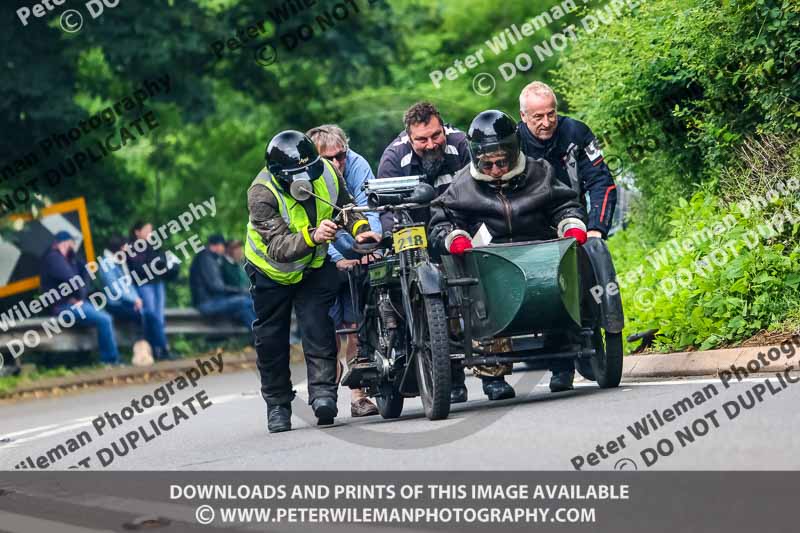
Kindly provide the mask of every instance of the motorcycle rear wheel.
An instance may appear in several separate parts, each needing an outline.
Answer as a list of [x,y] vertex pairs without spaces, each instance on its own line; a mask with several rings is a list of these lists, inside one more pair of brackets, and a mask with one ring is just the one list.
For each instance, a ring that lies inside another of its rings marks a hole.
[[404,398],[397,389],[396,383],[387,381],[380,385],[380,395],[376,396],[376,402],[380,415],[385,419],[395,419],[401,416],[404,405]]

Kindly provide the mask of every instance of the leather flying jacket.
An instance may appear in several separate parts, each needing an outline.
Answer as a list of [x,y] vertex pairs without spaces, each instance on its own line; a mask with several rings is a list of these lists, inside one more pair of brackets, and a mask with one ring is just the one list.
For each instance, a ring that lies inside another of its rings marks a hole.
[[438,251],[447,253],[444,243],[447,236],[454,230],[463,230],[474,236],[482,224],[486,224],[494,243],[503,243],[553,239],[559,236],[557,230],[559,223],[568,218],[577,218],[585,223],[587,215],[574,190],[559,181],[552,166],[546,160],[527,157],[524,171],[501,187],[493,184],[473,179],[469,165],[457,173],[449,189],[434,202],[430,227],[431,246]]

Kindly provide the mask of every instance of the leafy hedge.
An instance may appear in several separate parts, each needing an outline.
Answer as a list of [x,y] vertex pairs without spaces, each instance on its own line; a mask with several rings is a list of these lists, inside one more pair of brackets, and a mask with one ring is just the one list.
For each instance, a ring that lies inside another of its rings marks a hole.
[[[620,275],[635,280],[622,289],[629,332],[660,328],[660,348],[711,347],[738,341],[766,328],[789,328],[800,315],[800,254],[797,225],[784,225],[783,230],[751,247],[742,244],[742,237],[797,200],[787,197],[780,200],[787,205],[771,204],[756,216],[744,217],[734,203],[799,173],[797,141],[800,136],[800,6],[796,1],[763,0],[655,0],[642,3],[630,14],[590,34],[585,33],[559,64],[558,86],[574,114],[589,123],[604,141],[607,154],[622,158],[625,177],[632,177],[644,200],[635,208],[629,229],[609,241]],[[673,237],[682,238],[700,228],[710,228],[729,214],[737,220],[730,231],[709,239],[696,249],[654,266],[648,259]],[[659,286],[727,243],[729,252],[738,256],[666,294]],[[648,305],[637,305],[637,297],[650,289],[655,297]]]
[[[727,203],[711,192],[714,187],[710,185],[695,193],[688,201],[681,198],[666,219],[670,232],[669,239],[656,243],[648,240],[642,225],[635,226],[610,240],[610,247],[615,258],[625,305],[627,334],[659,327],[658,348],[667,349],[694,347],[705,349],[733,343],[764,330],[796,328],[800,323],[800,194],[786,190],[789,194],[772,194],[764,207],[749,203]],[[800,149],[795,149],[793,175],[800,176]],[[691,251],[679,253],[675,244],[692,240]],[[724,231],[711,232],[716,226]],[[692,235],[703,237],[693,241]]]
[[626,169],[635,174],[637,186],[648,200],[649,228],[657,233],[663,217],[678,195],[688,198],[701,182],[714,177],[728,165],[738,144],[748,135],[767,133],[800,134],[800,4],[794,1],[758,0],[720,2],[713,0],[656,0],[642,3],[632,14],[581,38],[559,64],[558,85],[573,110],[607,140],[607,151],[623,158]]

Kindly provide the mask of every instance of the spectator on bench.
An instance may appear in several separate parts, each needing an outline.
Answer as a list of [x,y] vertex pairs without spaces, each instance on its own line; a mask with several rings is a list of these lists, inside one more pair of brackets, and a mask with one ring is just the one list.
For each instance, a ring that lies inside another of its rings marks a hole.
[[201,251],[192,262],[190,269],[190,285],[193,304],[201,314],[210,316],[221,315],[233,315],[251,330],[253,323],[256,319],[252,301],[247,288],[236,286],[228,285],[223,281],[222,270],[222,265],[225,260],[225,239],[220,235],[213,235],[208,238],[207,248]]
[[[114,334],[112,317],[106,312],[97,309],[88,301],[90,277],[85,267],[85,263],[77,258],[75,238],[68,231],[60,231],[55,236],[54,242],[43,257],[40,266],[41,290],[53,298],[54,302],[50,308],[53,314],[69,313],[73,317],[75,325],[88,325],[96,328],[101,362],[113,365],[121,364],[119,353]],[[58,289],[65,284],[77,289],[65,296]],[[73,322],[65,318],[65,323]]]
[[225,259],[222,263],[222,275],[224,283],[231,286],[241,288],[249,291],[250,281],[243,267],[244,259],[243,243],[239,240],[231,240],[226,245]]
[[[170,360],[174,358],[169,352],[165,331],[161,322],[151,309],[144,308],[144,303],[137,289],[130,280],[126,283],[122,281],[124,277],[131,278],[124,261],[121,265],[115,261],[113,255],[124,250],[127,241],[121,236],[113,236],[109,243],[110,253],[99,259],[100,267],[100,278],[110,292],[106,309],[112,316],[118,319],[138,323],[142,328],[145,339],[152,349],[155,359]],[[112,300],[111,295],[120,297]]]

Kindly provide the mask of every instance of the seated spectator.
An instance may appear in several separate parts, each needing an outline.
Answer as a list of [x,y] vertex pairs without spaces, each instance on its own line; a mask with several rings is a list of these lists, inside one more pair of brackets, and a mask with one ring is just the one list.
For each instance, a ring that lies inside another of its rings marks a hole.
[[190,285],[193,304],[202,314],[211,316],[218,315],[233,315],[251,330],[253,323],[256,319],[252,300],[247,289],[239,286],[227,285],[223,280],[222,271],[225,249],[225,239],[220,235],[212,235],[208,240],[207,247],[196,256],[190,268]]
[[152,310],[144,308],[144,303],[134,284],[122,282],[123,278],[130,276],[125,263],[119,264],[114,259],[113,254],[123,251],[126,244],[125,238],[116,235],[109,241],[109,250],[104,257],[99,259],[100,266],[99,275],[105,286],[110,288],[110,295],[119,296],[116,300],[109,297],[106,309],[113,316],[118,319],[137,323],[142,327],[144,338],[153,350],[156,359],[174,359],[169,352],[164,327]]
[[[66,311],[73,316],[75,324],[93,326],[97,329],[100,358],[102,363],[117,365],[121,364],[119,353],[114,334],[112,317],[106,312],[96,309],[88,300],[90,278],[84,263],[77,258],[75,238],[66,231],[60,231],[55,236],[53,245],[43,256],[40,267],[41,290],[53,297],[54,301],[50,309],[56,316]],[[83,282],[79,284],[74,281],[70,284],[79,288],[66,296],[59,292],[59,286],[77,278],[82,278]]]
[[226,245],[226,252],[224,257],[225,261],[222,262],[222,275],[224,283],[231,286],[238,287],[249,290],[250,285],[250,281],[243,267],[244,258],[243,243],[239,240],[231,240]]

